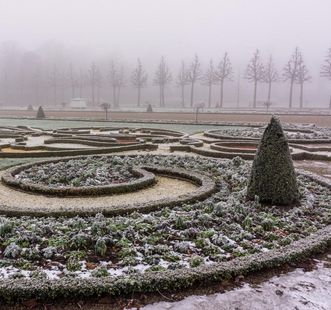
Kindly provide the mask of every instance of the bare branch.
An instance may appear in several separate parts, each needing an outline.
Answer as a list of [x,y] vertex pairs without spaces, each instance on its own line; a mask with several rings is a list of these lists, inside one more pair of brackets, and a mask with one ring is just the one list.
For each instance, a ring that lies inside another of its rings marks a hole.
[[331,48],[329,48],[328,53],[324,61],[324,63],[321,68],[321,72],[320,73],[321,77],[325,77],[331,80]]
[[216,79],[220,82],[227,80],[229,80],[231,81],[233,77],[233,72],[232,65],[227,52],[225,52],[223,58],[219,63],[216,71],[215,72]]

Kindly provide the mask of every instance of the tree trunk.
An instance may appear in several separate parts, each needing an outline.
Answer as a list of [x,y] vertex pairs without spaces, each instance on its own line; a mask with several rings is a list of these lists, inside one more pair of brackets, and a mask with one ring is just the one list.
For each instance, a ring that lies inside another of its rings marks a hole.
[[79,97],[82,98],[83,91],[82,93],[82,91],[83,87],[82,82],[79,86]]
[[138,87],[138,97],[137,106],[140,107],[140,103],[141,91],[141,87]]
[[304,82],[300,83],[300,109],[304,108],[303,107],[303,83]]
[[114,86],[112,87],[113,99],[113,106],[116,107],[117,107],[116,91],[116,86]]
[[119,108],[120,104],[120,94],[121,88],[122,87],[118,86],[117,97],[117,105]]
[[294,80],[291,80],[290,87],[289,103],[289,109],[292,109],[292,102],[293,92],[293,88]]
[[190,106],[193,107],[194,92],[194,82],[192,82],[191,85],[191,95],[190,102]]
[[96,105],[95,104],[95,88],[93,84],[92,86],[92,106]]
[[184,90],[185,92],[184,85],[182,85],[181,88],[181,102],[182,100],[181,104],[182,102],[182,107],[185,107],[185,101],[184,94],[185,96]]
[[271,93],[272,83],[273,82],[269,81],[268,90],[268,94],[267,103],[270,104],[271,97]]
[[100,105],[100,87],[97,87],[97,105]]
[[162,106],[162,87],[160,83],[159,88],[159,104],[161,108]]
[[163,84],[162,89],[162,106],[165,107],[165,96],[164,91],[165,93],[165,88]]
[[255,81],[254,84],[254,90],[253,103],[253,107],[255,110],[256,106],[256,102],[257,88],[257,81]]
[[57,88],[55,84],[54,89],[53,97],[54,95],[53,99],[54,101],[53,104],[54,102],[54,106],[56,106],[57,98]]
[[211,106],[211,99],[212,91],[211,93],[212,89],[212,84],[209,84],[209,89],[208,104],[209,109]]
[[222,79],[220,89],[220,108],[224,107],[223,106],[223,90],[224,82]]
[[75,98],[75,87],[73,83],[72,84],[72,98]]

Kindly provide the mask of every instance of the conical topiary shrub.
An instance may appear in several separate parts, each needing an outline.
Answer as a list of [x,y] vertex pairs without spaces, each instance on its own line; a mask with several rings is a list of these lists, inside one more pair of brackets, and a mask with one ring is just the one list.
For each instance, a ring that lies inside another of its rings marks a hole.
[[294,167],[293,165],[287,140],[282,129],[279,119],[273,115],[271,120],[264,132],[263,136],[260,142],[253,164],[247,190],[247,198],[251,200],[255,199],[255,196],[258,196],[260,202],[282,205],[291,205],[298,201],[299,195]]
[[38,119],[44,119],[46,118],[43,108],[40,106],[39,106],[36,117]]
[[146,111],[146,112],[151,113],[153,112],[153,109],[151,104],[148,104]]

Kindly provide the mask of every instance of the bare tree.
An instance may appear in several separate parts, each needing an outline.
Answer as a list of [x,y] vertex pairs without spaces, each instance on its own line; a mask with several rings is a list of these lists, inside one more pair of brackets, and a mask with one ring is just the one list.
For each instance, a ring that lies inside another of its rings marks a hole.
[[[329,48],[327,55],[325,58],[324,63],[321,68],[321,72],[320,73],[321,77],[324,77],[330,80],[331,80],[331,48]],[[331,97],[330,95],[329,107],[331,110]]]
[[310,81],[311,81],[312,77],[309,74],[309,72],[304,62],[302,54],[301,53],[299,54],[298,71],[296,81],[300,86],[300,109],[304,108],[303,107],[303,93],[304,83]]
[[91,98],[92,106],[96,105],[95,104],[95,97],[96,89],[98,81],[98,69],[95,63],[93,62],[90,66],[88,72],[89,83],[91,87],[91,94],[92,100]]
[[211,59],[209,63],[209,65],[206,72],[203,74],[201,78],[202,84],[207,86],[208,88],[208,106],[210,109],[211,105],[212,91],[212,87],[215,83],[216,85],[217,79],[215,73],[215,71],[212,59]]
[[126,84],[126,80],[124,70],[123,64],[118,72],[117,83],[117,106],[121,105],[120,104],[120,97],[122,86],[123,88]]
[[49,79],[51,88],[53,88],[53,101],[54,107],[57,103],[57,95],[59,84],[59,80],[60,78],[58,70],[56,64],[54,64],[51,73],[50,71]]
[[97,105],[100,105],[100,95],[103,79],[101,74],[99,70],[97,70],[96,73],[96,80],[95,84],[96,88],[96,101]]
[[223,106],[224,83],[227,80],[232,81],[233,72],[232,65],[227,52],[225,52],[225,53],[222,60],[221,60],[215,73],[217,81],[220,82],[220,108],[224,107]]
[[157,69],[155,73],[154,83],[159,86],[160,106],[160,107],[164,107],[165,105],[165,93],[164,95],[165,86],[171,82],[172,80],[172,75],[168,66],[165,61],[165,58],[162,56],[159,64]]
[[82,98],[83,96],[83,91],[87,83],[88,79],[88,77],[87,77],[85,72],[85,75],[82,69],[80,69],[79,74],[78,83],[79,93],[79,97]]
[[76,90],[79,86],[79,80],[75,73],[72,63],[70,63],[69,66],[68,78],[71,90],[71,97],[74,98],[76,97]]
[[114,107],[118,107],[120,103],[120,93],[121,89],[125,84],[124,68],[122,65],[120,69],[118,69],[118,67],[112,59],[110,66],[109,75],[109,80],[112,87],[113,103]]
[[116,68],[114,60],[112,60],[110,64],[110,67],[108,75],[109,79],[112,89],[113,102],[113,106],[117,107],[117,68]]
[[61,97],[61,103],[64,104],[65,104],[65,92],[68,87],[69,86],[68,81],[66,74],[66,73],[64,70],[60,72],[59,77],[59,86]]
[[148,76],[144,69],[143,68],[140,60],[138,57],[137,62],[137,66],[132,73],[131,78],[131,82],[134,87],[137,88],[138,92],[137,104],[138,108],[140,106],[141,94],[141,89],[147,85],[147,80]]
[[264,71],[264,69],[259,50],[257,49],[254,54],[248,65],[246,69],[245,76],[246,79],[250,82],[254,83],[253,104],[253,108],[256,108],[257,87],[259,81],[260,82],[263,81]]
[[300,52],[298,47],[296,47],[293,54],[291,56],[289,60],[285,66],[283,70],[283,74],[284,78],[285,81],[289,80],[290,82],[289,105],[290,110],[292,107],[293,91],[293,87],[298,75],[298,70],[300,59]]
[[185,107],[185,86],[188,85],[187,74],[187,73],[184,61],[182,61],[181,64],[181,66],[176,79],[176,85],[181,88],[181,103],[182,107]]
[[271,96],[272,84],[275,82],[279,81],[279,77],[277,69],[276,69],[273,61],[272,56],[270,56],[267,65],[266,63],[263,79],[263,81],[268,84],[268,89],[267,104],[264,104],[269,108],[271,104]]
[[190,106],[193,107],[194,99],[194,88],[195,84],[201,77],[201,65],[198,57],[197,54],[196,54],[187,72],[187,80],[191,85],[191,91],[190,102]]

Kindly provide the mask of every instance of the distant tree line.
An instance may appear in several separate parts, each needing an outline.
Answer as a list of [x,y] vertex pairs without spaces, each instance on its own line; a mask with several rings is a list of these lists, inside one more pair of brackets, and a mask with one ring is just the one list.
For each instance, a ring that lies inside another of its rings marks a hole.
[[[133,87],[136,91],[136,106],[141,107],[144,95],[143,90],[149,85],[154,85],[158,87],[159,107],[167,107],[167,86],[172,85],[177,87],[181,107],[193,107],[195,102],[196,85],[204,85],[207,89],[207,107],[223,108],[224,104],[225,84],[234,80],[234,72],[230,57],[227,52],[220,56],[218,62],[210,59],[207,66],[203,67],[197,54],[189,61],[182,60],[177,70],[173,72],[167,62],[167,58],[162,55],[151,79],[148,74],[143,62],[138,57],[134,68],[126,68],[123,63],[110,58],[108,67],[92,61],[88,66],[73,64],[73,61],[68,62],[55,53],[50,57],[54,49],[49,48],[46,53],[31,52],[21,51],[12,41],[0,45],[0,102],[8,105],[12,103],[40,105],[45,102],[49,102],[53,105],[65,104],[70,98],[81,97],[88,97],[92,106],[102,106],[101,89],[108,89],[107,98],[115,108],[121,106],[121,93],[124,87]],[[284,82],[288,83],[288,105],[289,109],[293,108],[293,91],[296,85],[299,87],[299,107],[303,109],[304,97],[304,86],[313,79],[306,65],[301,51],[297,46],[282,68],[277,69],[272,55],[268,55],[266,62],[258,49],[254,52],[245,69],[244,77],[252,86],[252,107],[257,108],[259,88],[261,83],[265,83],[267,87],[267,95],[264,102],[267,107],[271,106],[272,100],[274,83]],[[331,49],[330,47],[321,67],[320,76],[331,80]],[[213,88],[218,87],[219,92],[216,105],[213,105]],[[190,97],[184,97],[188,86]],[[329,105],[331,110],[331,95]]]

